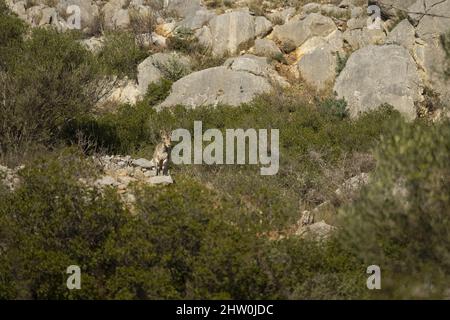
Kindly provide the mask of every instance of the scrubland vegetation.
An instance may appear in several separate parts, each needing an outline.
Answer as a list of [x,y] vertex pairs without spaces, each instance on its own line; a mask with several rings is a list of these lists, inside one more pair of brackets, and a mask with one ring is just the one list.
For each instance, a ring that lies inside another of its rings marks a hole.
[[[98,111],[94,106],[108,87],[104,80],[113,75],[134,77],[135,66],[146,55],[133,45],[117,47],[114,41],[127,42],[126,35],[116,35],[97,56],[86,50],[76,41],[78,35],[42,29],[29,30],[0,3],[0,163],[11,165],[26,164],[20,175],[23,183],[13,192],[0,185],[0,298],[5,299],[280,299],[448,298],[450,261],[450,127],[448,122],[430,123],[425,119],[407,122],[387,105],[352,121],[345,112],[345,102],[328,97],[317,97],[311,102],[292,90],[259,97],[249,104],[238,107],[206,107],[189,110],[182,107],[156,112],[152,107],[162,101],[170,89],[171,82],[167,80],[151,85],[144,100],[134,106],[122,105],[114,112]],[[171,166],[171,172],[177,183],[163,188],[136,188],[136,209],[131,213],[112,188],[105,192],[81,185],[78,179],[97,175],[89,156],[97,153],[122,154],[150,157],[161,129],[192,128],[195,120],[202,120],[204,128],[280,128],[280,171],[273,177],[261,176],[255,166]],[[326,214],[337,228],[330,239],[320,242],[289,236],[272,239],[266,234],[276,231],[281,234],[299,219],[303,210],[310,210],[326,201],[330,202]],[[336,195],[335,191],[345,180],[363,172],[371,174],[371,182],[356,195]],[[371,291],[366,288],[366,267],[374,264],[381,266],[383,291]],[[65,269],[72,264],[79,265],[83,271],[82,290],[67,290]]]

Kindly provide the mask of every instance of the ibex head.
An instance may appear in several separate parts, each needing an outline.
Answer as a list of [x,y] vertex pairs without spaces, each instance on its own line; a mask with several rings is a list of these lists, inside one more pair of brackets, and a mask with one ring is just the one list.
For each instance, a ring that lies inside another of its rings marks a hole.
[[160,133],[161,139],[163,143],[166,148],[171,148],[171,136],[170,132],[169,132],[165,130],[161,130]]

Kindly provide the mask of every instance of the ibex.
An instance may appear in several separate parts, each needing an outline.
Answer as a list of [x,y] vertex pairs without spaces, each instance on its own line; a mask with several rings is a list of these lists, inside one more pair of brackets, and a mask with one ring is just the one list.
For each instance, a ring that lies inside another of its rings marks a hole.
[[160,133],[161,138],[161,142],[156,146],[153,156],[153,162],[156,166],[156,175],[159,175],[161,171],[163,175],[168,175],[168,166],[170,158],[171,142],[171,138],[170,133],[164,130],[161,130]]

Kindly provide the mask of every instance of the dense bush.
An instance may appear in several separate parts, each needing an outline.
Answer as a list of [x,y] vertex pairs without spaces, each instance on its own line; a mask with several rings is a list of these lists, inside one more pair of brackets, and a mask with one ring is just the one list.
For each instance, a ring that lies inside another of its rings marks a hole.
[[[143,102],[135,106],[123,106],[116,114],[109,114],[82,122],[71,128],[72,136],[75,131],[80,130],[93,139],[100,148],[111,153],[130,154],[151,158],[154,145],[159,142],[159,129],[172,130],[178,128],[186,128],[193,134],[193,121],[202,120],[204,129],[217,128],[223,131],[228,128],[281,128],[280,135],[281,160],[279,173],[272,177],[262,177],[257,166],[211,166],[205,165],[172,167],[174,174],[186,173],[214,186],[218,189],[236,197],[236,202],[244,206],[253,206],[261,210],[263,219],[268,223],[267,228],[281,228],[296,221],[301,208],[311,208],[335,197],[334,192],[344,180],[360,173],[370,171],[373,165],[368,155],[378,142],[381,134],[390,131],[399,115],[391,109],[385,108],[369,113],[354,122],[342,115],[343,105],[342,101],[326,100],[318,108],[302,103],[273,106],[270,99],[262,98],[250,104],[237,107],[199,107],[192,111],[181,107],[157,112],[148,105],[148,101],[157,96],[158,90],[149,90],[149,97]],[[161,84],[154,89],[162,89]]]
[[23,42],[23,35],[26,29],[25,24],[17,17],[9,12],[4,2],[0,0],[0,72],[5,71],[9,61],[14,55],[16,50],[20,47]]
[[4,61],[7,61],[6,72],[0,72],[0,93],[3,98],[0,116],[0,154],[22,150],[28,145],[39,143],[49,145],[56,144],[60,129],[72,120],[90,111],[103,92],[108,86],[102,76],[102,70],[95,60],[94,56],[75,41],[71,34],[61,34],[51,30],[37,29],[32,32],[31,36],[15,47],[9,47],[11,51]]
[[109,73],[121,77],[126,76],[131,79],[135,79],[137,76],[137,65],[141,62],[148,56],[146,50],[137,45],[133,34],[122,31],[117,31],[106,34],[102,49],[99,53],[99,60],[106,68]]
[[[251,210],[238,206],[226,196],[208,188],[187,176],[179,176],[176,184],[168,188],[152,188],[137,190],[136,212],[133,216],[123,206],[114,190],[101,191],[83,186],[79,178],[93,178],[92,166],[71,152],[41,159],[21,172],[22,184],[15,192],[5,192],[0,203],[0,271],[0,298],[70,299],[75,298],[96,299],[227,298],[253,299],[266,298],[323,298],[352,296],[364,288],[361,266],[334,244],[323,246],[295,239],[273,242],[259,235],[257,221]],[[66,290],[66,268],[70,265],[79,265],[82,271],[81,290]]]
[[[84,160],[82,162],[72,155],[64,155],[57,158],[43,159],[32,167],[21,172],[23,183],[15,193],[8,193],[3,199],[0,211],[0,242],[2,246],[0,267],[2,278],[0,278],[0,298],[64,299],[79,298],[89,299],[112,298],[168,298],[175,297],[176,292],[171,281],[170,270],[159,267],[158,257],[151,241],[151,229],[142,216],[133,217],[123,206],[114,190],[107,190],[101,194],[98,189],[87,188],[78,182],[79,177],[92,178],[92,173]],[[66,269],[69,265],[79,265],[82,271],[82,290],[67,290],[66,283],[67,276]]]
[[100,115],[94,115],[92,114],[80,117],[68,123],[63,129],[60,138],[68,144],[79,144],[79,138],[80,134],[89,144],[89,148],[83,148],[86,153],[99,152],[116,153],[120,154],[135,153],[143,149],[147,149],[152,147],[158,143],[159,135],[158,130],[162,128],[161,124],[157,125],[152,124],[148,125],[151,116],[157,114],[152,107],[163,101],[168,95],[171,88],[172,82],[163,78],[157,83],[151,83],[143,100],[136,105],[121,105],[114,113],[104,113]]
[[343,210],[343,229],[342,242],[368,264],[378,264],[384,272],[383,293],[388,298],[411,297],[445,297],[449,282],[448,273],[450,266],[450,237],[449,232],[450,218],[450,129],[448,122],[432,125],[422,123],[408,124],[398,123],[395,133],[384,136],[376,154],[377,166],[370,184],[354,204]]

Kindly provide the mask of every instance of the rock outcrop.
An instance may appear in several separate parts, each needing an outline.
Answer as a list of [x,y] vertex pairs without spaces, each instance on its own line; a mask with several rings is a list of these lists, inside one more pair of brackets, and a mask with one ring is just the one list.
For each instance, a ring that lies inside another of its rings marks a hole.
[[382,13],[387,16],[392,17],[404,16],[406,12],[408,12],[410,7],[418,1],[416,0],[373,0],[372,2],[376,5],[380,7]]
[[343,49],[343,37],[340,31],[337,30],[327,37],[314,37],[306,41],[301,47],[296,50],[296,55],[299,59],[297,66],[299,72],[302,78],[310,85],[319,90],[323,90],[328,87],[332,87],[337,74],[337,63],[339,55],[345,56],[345,53]]
[[311,13],[302,20],[298,19],[292,19],[284,25],[275,26],[272,36],[274,40],[280,42],[283,47],[287,50],[290,48],[294,49],[302,45],[307,40],[318,35],[324,37],[338,29],[331,18],[315,13]]
[[158,107],[160,108],[178,105],[184,105],[190,108],[194,108],[198,106],[209,105],[215,106],[221,104],[237,106],[243,103],[250,102],[256,95],[268,92],[273,88],[267,79],[261,76],[244,71],[235,71],[224,66],[220,66],[199,71],[191,74],[179,80],[173,84],[171,92],[167,99]]
[[[312,88],[319,90],[333,88],[338,97],[346,99],[352,116],[376,108],[381,104],[390,104],[409,118],[415,118],[416,106],[427,100],[426,94],[431,93],[441,106],[450,104],[449,56],[450,36],[444,37],[450,31],[450,0],[343,0],[338,5],[309,2],[298,8],[272,5],[263,15],[256,10],[249,10],[247,1],[236,2],[232,8],[221,7],[213,9],[200,0],[166,0],[159,6],[140,0],[117,0],[105,1],[81,0],[33,1],[31,5],[23,0],[7,0],[8,6],[21,18],[34,27],[51,26],[61,31],[70,30],[70,24],[67,20],[68,8],[76,5],[81,11],[81,30],[89,36],[79,42],[96,54],[103,46],[102,30],[134,30],[133,19],[137,16],[150,23],[149,30],[136,32],[136,42],[153,53],[138,65],[137,79],[121,79],[106,98],[123,103],[135,103],[146,94],[148,85],[166,77],[175,82],[170,95],[159,107],[182,104],[189,107],[224,104],[237,105],[250,101],[259,94],[270,92],[274,85],[290,85],[275,70],[292,81],[304,81]],[[232,57],[224,65],[191,73],[192,60],[179,53],[166,51],[174,43],[165,39],[178,36],[181,31],[196,39],[215,60],[227,56]],[[371,4],[379,6],[381,14],[373,27],[370,22],[368,8]],[[348,57],[347,66],[342,66]],[[267,57],[271,64],[264,61]]]
[[166,0],[167,5],[166,9],[170,12],[172,11],[174,12],[179,16],[184,17],[195,14],[198,10],[202,9],[202,7],[201,0]]
[[366,111],[376,108],[381,105],[386,104],[392,105],[394,108],[404,114],[407,119],[414,119],[416,116],[416,110],[415,103],[422,101],[423,85],[416,64],[406,48],[396,45],[386,45],[384,46],[369,46],[361,49],[352,54],[347,63],[346,66],[337,79],[334,89],[337,94],[338,98],[343,98],[347,101],[350,114],[354,117]]
[[281,51],[278,47],[272,40],[266,39],[257,39],[253,48],[253,52],[255,55],[269,57],[269,58],[273,58],[278,56],[282,56],[282,52]]
[[211,48],[212,46],[212,54],[216,56],[221,56],[229,54],[233,55],[239,53],[239,50],[244,48],[249,45],[256,35],[255,22],[255,18],[246,11],[235,11],[216,16],[209,22],[209,26],[212,38]]
[[152,186],[159,185],[166,185],[171,184],[174,182],[171,176],[156,176],[156,168],[152,161],[143,158],[137,159],[133,159],[129,156],[117,156],[104,155],[106,156],[94,157],[93,160],[102,174],[94,181],[81,180],[80,182],[86,185],[91,185],[101,189],[108,187],[112,187],[116,188],[123,201],[127,204],[131,205],[134,203],[135,199],[133,186],[146,185]]
[[[417,0],[414,5],[411,6],[409,10],[420,14],[410,14],[409,18],[414,22],[416,26],[415,30],[417,36],[421,41],[414,47],[416,60],[423,72],[423,79],[426,85],[440,95],[442,102],[448,105],[450,102],[450,82],[447,73],[449,66],[449,58],[445,48],[441,37],[447,35],[450,30],[450,0],[432,1]],[[448,40],[446,40],[447,45],[448,47]]]
[[386,44],[395,44],[400,45],[406,48],[412,53],[414,50],[414,46],[416,42],[415,33],[415,29],[407,19],[400,22],[389,34],[386,40]]

